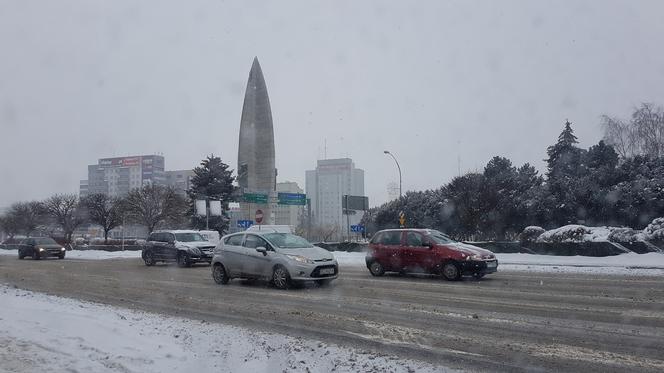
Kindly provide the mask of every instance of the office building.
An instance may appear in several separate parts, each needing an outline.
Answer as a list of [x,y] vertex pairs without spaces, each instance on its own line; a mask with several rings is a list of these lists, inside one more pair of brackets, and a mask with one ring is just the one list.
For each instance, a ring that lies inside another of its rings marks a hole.
[[111,196],[125,196],[131,189],[141,187],[145,185],[152,184],[165,185],[166,181],[164,169],[164,157],[159,155],[145,155],[139,156],[108,158],[99,159],[98,163],[93,165],[88,165],[88,179],[86,184],[84,179],[80,185],[80,193],[86,195],[99,193]]
[[339,159],[318,160],[316,170],[306,171],[306,195],[310,200],[314,225],[335,229],[335,233],[332,237],[338,240],[346,236],[349,225],[358,224],[363,215],[362,211],[351,211],[351,215],[347,216],[342,213],[342,199],[344,195],[364,196],[364,171],[355,167],[353,161],[347,157]]
[[177,193],[183,197],[187,197],[187,192],[191,186],[191,181],[195,174],[193,170],[177,170],[173,171],[165,171],[166,185],[174,188]]

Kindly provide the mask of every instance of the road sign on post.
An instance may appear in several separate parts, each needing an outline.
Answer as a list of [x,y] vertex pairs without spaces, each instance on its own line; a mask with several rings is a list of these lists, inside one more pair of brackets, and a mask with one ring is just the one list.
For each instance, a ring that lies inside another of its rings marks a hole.
[[263,211],[259,209],[258,209],[255,214],[255,219],[256,223],[261,224],[263,220]]
[[251,220],[239,220],[237,222],[237,226],[240,228],[242,228],[246,229],[252,226],[253,225],[253,221]]
[[249,203],[266,204],[268,203],[268,196],[267,194],[255,193],[244,193],[243,196],[244,201]]
[[278,204],[283,205],[302,205],[302,206],[306,205],[306,194],[292,193],[278,193]]
[[357,225],[351,225],[351,231],[357,233],[361,233],[365,231],[365,227],[363,225],[359,225],[359,224]]

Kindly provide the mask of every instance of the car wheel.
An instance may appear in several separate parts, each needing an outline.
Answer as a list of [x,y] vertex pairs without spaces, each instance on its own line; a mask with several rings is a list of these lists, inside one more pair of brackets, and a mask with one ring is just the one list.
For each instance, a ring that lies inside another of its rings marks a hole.
[[275,286],[280,289],[286,289],[290,287],[291,283],[290,276],[287,270],[282,266],[277,266],[273,272],[272,281]]
[[179,267],[190,267],[191,265],[190,258],[189,260],[189,255],[186,253],[178,253],[177,259],[177,263]]
[[478,280],[484,277],[486,275],[483,273],[476,273],[472,275],[474,276],[473,277]]
[[214,280],[217,284],[228,284],[228,283],[230,279],[223,265],[219,263],[220,264],[215,264],[212,271],[212,276]]
[[154,257],[154,253],[153,255],[152,251],[148,250],[143,254],[143,258],[146,266],[152,266],[156,263]]
[[39,260],[40,258],[40,256],[38,252],[39,251],[33,250],[32,257],[33,260]]
[[369,267],[370,273],[374,276],[382,276],[385,272],[384,268],[378,261],[374,261]]
[[18,259],[20,260],[24,259],[25,255],[24,256],[20,250],[18,253]]
[[64,259],[65,258],[65,254],[63,253],[59,255],[58,254],[58,259]]
[[452,262],[447,262],[442,266],[442,270],[441,271],[444,278],[449,281],[453,281],[457,280],[461,278],[461,273],[459,267],[456,263]]

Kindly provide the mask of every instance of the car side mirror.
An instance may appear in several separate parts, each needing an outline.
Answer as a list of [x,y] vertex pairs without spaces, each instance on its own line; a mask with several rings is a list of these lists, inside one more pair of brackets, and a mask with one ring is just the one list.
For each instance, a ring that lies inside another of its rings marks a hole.
[[430,242],[424,242],[423,245],[424,247],[433,248],[434,245]]
[[267,249],[264,247],[257,247],[255,250],[258,252],[262,253],[264,256],[267,255]]
[[170,244],[174,244],[175,242],[175,240],[173,239],[169,239],[168,242]]

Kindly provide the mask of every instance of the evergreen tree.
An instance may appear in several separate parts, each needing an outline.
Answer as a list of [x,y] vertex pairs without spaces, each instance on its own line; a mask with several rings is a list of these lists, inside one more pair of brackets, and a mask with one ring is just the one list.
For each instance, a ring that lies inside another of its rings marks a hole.
[[564,129],[559,136],[557,143],[547,148],[547,153],[549,157],[546,161],[548,166],[547,177],[547,187],[555,202],[551,217],[552,223],[559,226],[578,222],[580,213],[582,218],[586,215],[583,209],[583,203],[580,204],[575,197],[575,184],[578,180],[585,172],[582,160],[584,152],[575,145],[579,142],[573,132],[570,121],[566,121]]
[[199,229],[206,229],[206,217],[196,215],[194,209],[195,200],[220,200],[222,204],[222,208],[224,212],[224,216],[210,216],[208,223],[209,228],[217,231],[221,234],[227,233],[229,218],[226,212],[228,209],[228,204],[232,199],[235,191],[233,170],[229,170],[229,166],[222,162],[221,158],[217,157],[212,154],[201,161],[200,166],[194,169],[194,175],[191,182],[191,186],[187,193],[190,200],[190,212],[192,216],[192,227]]
[[561,178],[578,176],[581,163],[581,157],[582,151],[575,145],[579,142],[574,134],[569,121],[566,121],[564,129],[559,136],[556,144],[548,147],[547,152],[549,157],[546,161],[548,166],[547,178],[551,179],[561,179]]

